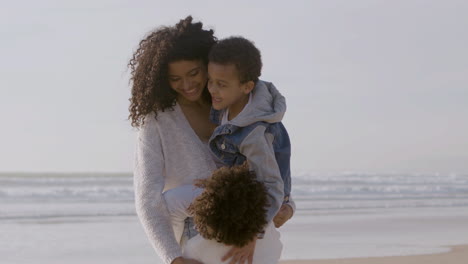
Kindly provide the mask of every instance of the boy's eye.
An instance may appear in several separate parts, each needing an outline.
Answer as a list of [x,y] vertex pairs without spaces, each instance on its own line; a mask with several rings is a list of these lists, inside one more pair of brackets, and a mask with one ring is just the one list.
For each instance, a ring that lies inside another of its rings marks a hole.
[[193,72],[189,75],[191,76],[195,76],[200,72],[198,70]]

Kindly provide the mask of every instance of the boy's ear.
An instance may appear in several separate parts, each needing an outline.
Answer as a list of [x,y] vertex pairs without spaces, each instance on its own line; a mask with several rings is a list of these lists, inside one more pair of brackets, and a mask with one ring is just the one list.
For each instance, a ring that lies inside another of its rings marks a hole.
[[244,92],[245,94],[249,94],[253,89],[255,86],[255,85],[254,81],[249,81],[245,83],[244,86]]

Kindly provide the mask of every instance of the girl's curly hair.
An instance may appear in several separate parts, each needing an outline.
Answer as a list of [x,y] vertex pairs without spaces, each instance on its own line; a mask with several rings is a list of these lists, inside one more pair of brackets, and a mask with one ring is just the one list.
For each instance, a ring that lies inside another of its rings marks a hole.
[[256,180],[255,173],[249,170],[247,164],[231,167],[223,167],[215,171],[209,179],[198,180],[197,185],[205,190],[196,198],[190,206],[188,210],[193,216],[196,228],[203,237],[207,239],[214,239],[219,242],[228,245],[233,245],[241,247],[253,240],[255,236],[263,231],[267,223],[266,216],[268,203],[267,196],[267,190],[263,183]]
[[[130,112],[129,118],[133,127],[139,127],[144,124],[144,120],[146,115],[154,111],[156,117],[158,111],[172,110],[175,104],[177,93],[170,86],[168,79],[168,63],[182,60],[201,60],[206,66],[208,62],[208,54],[213,44],[217,42],[213,30],[204,30],[201,22],[192,22],[192,17],[188,16],[174,26],[168,27],[161,27],[149,33],[144,39],[140,41],[138,49],[134,53],[132,58],[127,65],[131,70],[131,76],[130,80],[132,86],[129,110]],[[206,100],[210,101],[208,92],[205,88],[203,96]]]

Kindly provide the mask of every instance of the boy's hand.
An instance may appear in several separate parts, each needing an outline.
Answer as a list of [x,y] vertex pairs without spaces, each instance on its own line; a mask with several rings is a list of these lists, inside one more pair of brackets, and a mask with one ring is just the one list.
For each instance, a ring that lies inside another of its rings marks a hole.
[[280,209],[276,215],[273,220],[275,227],[278,228],[282,226],[285,223],[291,218],[293,214],[293,210],[292,207],[287,204],[283,204]]
[[229,250],[227,254],[223,256],[221,261],[225,261],[232,257],[231,262],[230,260],[229,264],[247,264],[245,263],[251,264],[253,263],[253,259],[256,242],[257,238],[255,237],[253,240],[243,247],[241,248],[234,246]]

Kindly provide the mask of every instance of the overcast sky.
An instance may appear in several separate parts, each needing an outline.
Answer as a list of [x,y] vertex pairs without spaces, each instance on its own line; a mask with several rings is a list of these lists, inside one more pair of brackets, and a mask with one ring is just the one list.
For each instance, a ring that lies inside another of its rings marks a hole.
[[171,25],[190,14],[214,30],[218,38],[239,34],[254,41],[262,53],[264,65],[262,78],[273,82],[287,98],[288,110],[284,120],[293,143],[292,167],[294,172],[304,171],[322,173],[348,171],[359,172],[468,173],[468,1],[359,0],[349,1],[185,1],[55,1],[3,2],[0,14],[0,171],[132,171],[136,131],[127,122],[129,90],[127,63],[141,38],[149,31],[161,25]]

